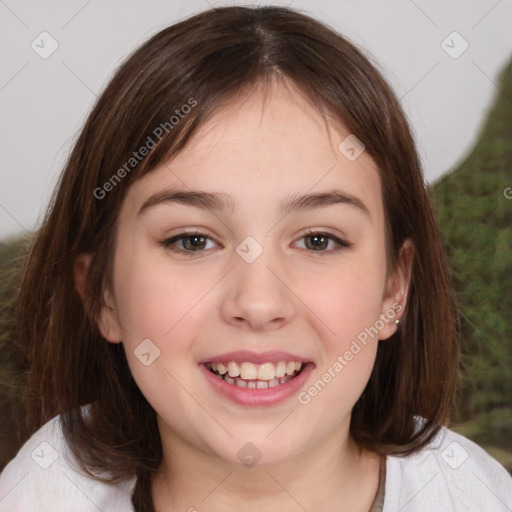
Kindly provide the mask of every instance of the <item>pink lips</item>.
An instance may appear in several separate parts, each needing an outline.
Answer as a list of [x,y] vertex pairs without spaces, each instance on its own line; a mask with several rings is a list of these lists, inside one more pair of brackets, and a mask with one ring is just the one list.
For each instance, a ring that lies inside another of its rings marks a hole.
[[237,404],[246,406],[255,407],[269,406],[278,404],[286,400],[297,393],[304,385],[315,366],[313,363],[306,363],[300,374],[287,382],[276,387],[259,389],[253,389],[243,388],[226,382],[216,376],[206,368],[205,362],[221,362],[235,360],[247,361],[256,364],[260,364],[266,362],[276,362],[281,360],[296,361],[302,361],[302,358],[288,354],[275,352],[257,355],[246,352],[232,352],[209,360],[199,364],[199,368],[214,390],[219,394]]

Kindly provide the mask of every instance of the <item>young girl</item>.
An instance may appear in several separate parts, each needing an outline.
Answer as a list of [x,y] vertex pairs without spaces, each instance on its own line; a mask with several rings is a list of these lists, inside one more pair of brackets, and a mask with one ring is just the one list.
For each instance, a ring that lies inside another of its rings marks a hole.
[[1,511],[364,511],[512,510],[512,480],[503,467],[472,442],[448,430],[458,363],[456,310],[446,264],[411,134],[396,98],[377,70],[351,43],[318,22],[291,9],[230,7],[210,10],[169,27],[151,38],[122,65],[93,109],[67,163],[52,205],[30,249],[17,301],[17,335],[28,365],[20,439],[28,440],[0,476]]

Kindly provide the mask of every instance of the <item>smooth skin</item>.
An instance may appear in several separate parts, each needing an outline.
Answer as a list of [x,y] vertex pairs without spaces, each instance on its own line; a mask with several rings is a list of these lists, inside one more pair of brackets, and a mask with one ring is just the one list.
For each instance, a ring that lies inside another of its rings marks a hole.
[[[275,81],[269,96],[260,87],[235,99],[214,114],[175,158],[132,184],[121,209],[117,231],[112,292],[105,297],[111,307],[104,307],[98,327],[108,342],[123,343],[131,371],[143,394],[156,411],[163,449],[163,462],[152,484],[156,511],[262,511],[368,511],[378,488],[380,457],[358,447],[349,434],[351,411],[370,378],[378,345],[395,333],[394,321],[385,322],[383,329],[305,406],[295,396],[270,407],[248,407],[231,402],[215,392],[198,367],[198,361],[236,350],[291,352],[316,365],[302,392],[307,389],[350,348],[351,342],[397,303],[406,306],[413,249],[406,242],[397,270],[387,273],[383,206],[380,181],[375,163],[366,152],[351,163],[337,147],[350,132],[325,118],[290,83]],[[224,211],[164,201],[138,211],[153,196],[174,188],[230,194],[234,205]],[[368,211],[346,202],[280,215],[278,206],[292,194],[310,194],[335,190],[357,197]],[[235,250],[248,235],[254,238],[264,251],[253,263],[247,263]],[[153,363],[145,367],[133,352],[147,338],[161,351]],[[249,441],[263,454],[255,467],[244,467],[236,453]],[[85,294],[89,255],[82,255],[76,262],[77,289]],[[166,245],[161,243],[190,230],[206,238],[183,238]],[[308,229],[333,236],[349,244],[340,246],[332,239],[307,235]]]

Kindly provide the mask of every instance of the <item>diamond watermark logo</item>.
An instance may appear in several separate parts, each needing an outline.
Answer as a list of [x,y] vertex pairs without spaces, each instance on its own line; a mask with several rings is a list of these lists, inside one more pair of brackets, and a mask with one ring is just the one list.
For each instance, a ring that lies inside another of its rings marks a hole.
[[33,40],[31,44],[31,48],[43,59],[47,59],[58,49],[59,45],[57,41],[47,32],[43,31]]
[[348,160],[352,162],[356,160],[365,150],[365,146],[361,140],[354,134],[350,134],[339,144],[338,149]]
[[160,355],[160,349],[149,339],[145,339],[136,347],[134,351],[134,355],[141,361],[144,366],[150,366]]
[[467,459],[469,455],[467,451],[457,442],[453,441],[447,448],[442,451],[441,455],[442,459],[453,469],[458,469]]
[[50,467],[58,458],[58,452],[46,441],[39,444],[31,453],[31,457],[42,469],[46,469]]
[[237,246],[236,251],[241,258],[248,263],[253,263],[263,252],[263,248],[252,236],[248,236]]
[[453,59],[457,59],[468,49],[469,43],[463,38],[461,34],[456,31],[452,31],[441,43],[441,48]]
[[237,453],[238,458],[245,466],[249,467],[253,467],[262,457],[262,453],[252,442],[247,442]]

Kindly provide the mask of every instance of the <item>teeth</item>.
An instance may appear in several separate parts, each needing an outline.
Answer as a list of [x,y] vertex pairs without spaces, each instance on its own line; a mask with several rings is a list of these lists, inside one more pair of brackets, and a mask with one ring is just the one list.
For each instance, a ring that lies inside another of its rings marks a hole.
[[289,362],[281,361],[275,364],[270,362],[257,365],[249,362],[243,362],[239,363],[234,361],[230,361],[226,364],[220,363],[206,363],[208,368],[221,375],[227,374],[230,378],[240,377],[245,380],[254,380],[269,381],[291,375],[301,369],[303,365],[301,362]]
[[276,364],[269,362],[256,365],[249,362],[242,362],[230,361],[226,363],[206,363],[205,366],[214,372],[215,376],[230,384],[249,389],[261,389],[277,387],[291,380],[302,367],[304,363],[292,361],[289,362],[281,361]]
[[277,363],[275,371],[275,377],[277,378],[284,377],[286,373],[286,363],[283,361],[281,361]]
[[275,377],[275,368],[273,364],[271,363],[263,363],[265,364],[258,365],[257,372],[257,376],[258,380],[264,380],[268,381],[274,379]]
[[263,380],[245,380],[239,377],[231,378],[227,373],[222,376],[218,374],[215,374],[216,377],[228,383],[239,387],[251,389],[259,389],[272,388],[284,384],[294,377],[289,376],[285,376],[277,379],[273,379],[269,381]]
[[228,373],[230,377],[236,377],[240,376],[240,369],[238,365],[234,362],[233,361],[229,362],[227,367]]
[[289,375],[293,374],[295,370],[295,363],[293,362],[288,362],[286,366],[286,374]]
[[253,364],[249,362],[242,362],[240,368],[240,375],[242,379],[251,380],[256,379],[258,371],[256,365]]

